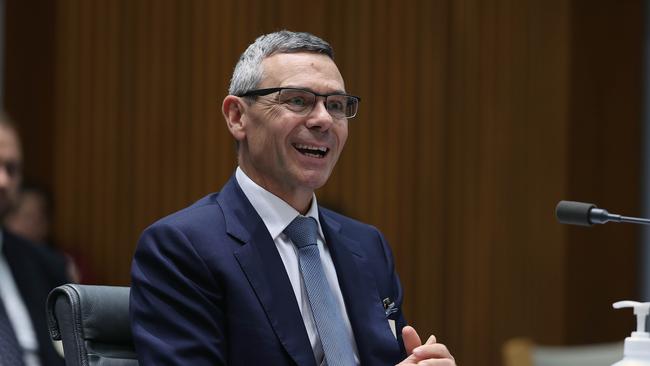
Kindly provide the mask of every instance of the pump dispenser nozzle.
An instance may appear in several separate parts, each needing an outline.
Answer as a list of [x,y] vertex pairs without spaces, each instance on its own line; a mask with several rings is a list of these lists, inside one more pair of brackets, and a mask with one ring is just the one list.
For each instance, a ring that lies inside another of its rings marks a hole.
[[613,304],[614,309],[629,308],[634,308],[634,313],[637,318],[637,331],[632,333],[633,337],[637,333],[641,333],[638,335],[649,337],[650,335],[645,331],[646,321],[646,317],[650,312],[650,302],[643,303],[639,302],[626,300],[627,301],[620,301]]
[[[650,302],[620,301],[613,304],[614,309],[629,308],[633,308],[637,319],[637,329],[633,332],[630,337],[626,338],[624,348],[624,360],[622,362],[626,359],[635,360],[646,360],[650,359],[650,333],[646,332],[646,317],[650,312]],[[614,365],[625,365],[625,363],[617,363]]]

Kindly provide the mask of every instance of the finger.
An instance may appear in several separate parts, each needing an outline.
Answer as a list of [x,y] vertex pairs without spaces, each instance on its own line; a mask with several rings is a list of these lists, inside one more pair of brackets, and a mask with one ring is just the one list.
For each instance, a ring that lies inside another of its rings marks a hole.
[[421,340],[417,332],[413,327],[409,326],[405,326],[402,330],[402,336],[405,348],[407,355],[410,355],[416,347],[422,346]]
[[454,360],[450,359],[431,359],[427,360],[424,360],[417,363],[418,366],[455,366],[456,364]]
[[437,342],[436,337],[433,335],[431,335],[428,339],[425,344],[427,345],[432,344],[438,343]]
[[436,343],[434,344],[429,344],[418,347],[413,350],[413,355],[417,357],[419,360],[432,359],[453,359],[452,355],[444,344]]

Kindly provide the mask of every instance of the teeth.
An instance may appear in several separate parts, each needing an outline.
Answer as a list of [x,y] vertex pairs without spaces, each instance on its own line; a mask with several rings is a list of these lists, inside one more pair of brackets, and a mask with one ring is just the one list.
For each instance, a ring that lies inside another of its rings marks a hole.
[[303,149],[320,151],[324,153],[328,151],[328,148],[324,147],[315,146],[311,145],[299,144],[294,144],[295,147],[299,149]]
[[315,158],[323,158],[323,156],[315,154],[308,153],[304,153],[304,155]]

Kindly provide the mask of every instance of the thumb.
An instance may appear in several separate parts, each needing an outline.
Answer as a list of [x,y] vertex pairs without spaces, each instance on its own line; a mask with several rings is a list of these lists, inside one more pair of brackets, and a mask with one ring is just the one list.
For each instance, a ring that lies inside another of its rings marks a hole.
[[413,327],[409,326],[405,326],[402,330],[402,335],[405,348],[407,355],[411,355],[414,349],[422,345],[421,340],[417,332]]

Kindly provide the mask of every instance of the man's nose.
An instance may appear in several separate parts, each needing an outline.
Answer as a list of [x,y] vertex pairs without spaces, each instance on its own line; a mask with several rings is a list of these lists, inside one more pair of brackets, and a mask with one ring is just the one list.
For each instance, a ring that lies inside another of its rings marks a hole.
[[333,118],[327,109],[324,100],[317,100],[312,111],[309,116],[307,123],[307,128],[317,128],[322,131],[326,131],[329,130],[334,122]]

